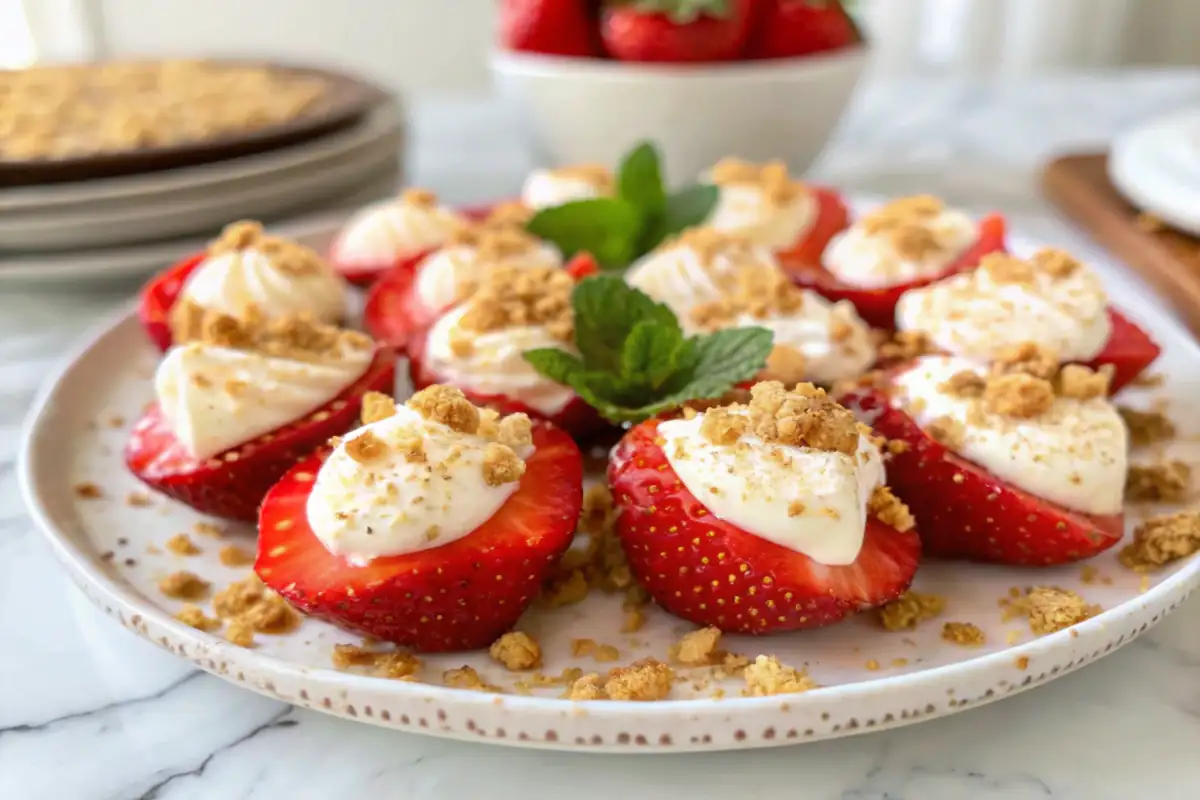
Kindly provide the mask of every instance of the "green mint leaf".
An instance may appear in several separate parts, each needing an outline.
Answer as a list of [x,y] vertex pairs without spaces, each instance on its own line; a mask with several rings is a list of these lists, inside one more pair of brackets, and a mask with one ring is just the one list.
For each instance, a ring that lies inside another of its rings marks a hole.
[[617,193],[620,198],[637,209],[643,220],[649,219],[663,213],[666,206],[667,198],[662,178],[659,155],[654,145],[648,142],[642,142],[623,158],[617,174]]
[[573,386],[579,374],[585,371],[583,363],[574,355],[558,348],[539,348],[523,352],[523,358],[541,374],[559,383]]
[[571,296],[575,325],[575,342],[588,369],[621,375],[621,357],[626,341],[638,323],[643,322],[678,330],[679,326],[672,312],[665,306],[650,299],[647,295],[628,285],[621,278],[611,275],[597,275],[583,280],[575,288]]
[[690,339],[692,346],[690,363],[675,374],[669,398],[679,403],[695,399],[709,399],[719,397],[738,383],[751,380],[762,370],[773,347],[773,334],[769,329],[758,327],[743,327],[724,330]]
[[582,251],[590,252],[602,266],[609,269],[626,267],[636,255],[635,249],[642,226],[642,219],[637,208],[618,198],[597,198],[576,201],[541,210],[526,224],[526,229],[532,234],[555,244],[567,259]]
[[668,238],[684,230],[701,224],[709,218],[719,199],[719,189],[716,185],[696,184],[682,189],[668,196],[662,213],[654,217],[644,227],[638,243],[638,250],[642,253],[652,250]]
[[626,385],[643,387],[649,392],[657,391],[673,374],[688,345],[681,329],[642,320],[634,326],[624,343],[621,355],[621,376]]

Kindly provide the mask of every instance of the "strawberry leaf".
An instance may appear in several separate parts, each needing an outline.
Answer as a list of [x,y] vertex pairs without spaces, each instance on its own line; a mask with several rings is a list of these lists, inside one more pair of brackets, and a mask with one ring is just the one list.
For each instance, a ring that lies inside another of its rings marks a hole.
[[642,13],[660,13],[665,15],[676,24],[687,24],[695,21],[702,16],[706,16],[726,19],[731,16],[732,8],[729,0],[634,0],[621,4],[630,6]]
[[742,381],[750,380],[761,371],[772,348],[773,336],[768,329],[754,327],[740,328],[687,338],[671,310],[614,276],[595,276],[582,280],[573,291],[572,302],[575,318],[575,345],[581,357],[551,348],[528,351],[523,356],[538,372],[571,388],[610,421],[618,423],[638,421],[677,407],[690,400],[717,398]]

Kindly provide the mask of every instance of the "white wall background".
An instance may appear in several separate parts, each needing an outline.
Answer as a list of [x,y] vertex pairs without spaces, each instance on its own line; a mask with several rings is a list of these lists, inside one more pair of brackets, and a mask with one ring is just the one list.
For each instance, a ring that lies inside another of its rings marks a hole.
[[[23,4],[41,55],[53,58],[87,57],[91,55],[172,54],[256,55],[343,65],[408,93],[486,91],[488,84],[486,55],[492,39],[496,0],[0,0],[0,7]],[[906,70],[945,69],[1025,74],[1051,69],[1137,64],[1200,64],[1200,0],[859,0],[877,48],[876,70],[884,75]]]

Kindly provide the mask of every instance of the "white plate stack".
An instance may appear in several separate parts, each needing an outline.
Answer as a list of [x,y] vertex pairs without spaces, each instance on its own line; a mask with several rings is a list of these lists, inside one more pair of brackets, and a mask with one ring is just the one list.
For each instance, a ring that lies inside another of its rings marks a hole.
[[394,192],[402,179],[402,151],[405,140],[404,111],[399,99],[377,105],[353,126],[304,143],[219,162],[123,177],[26,187],[0,188],[0,284],[47,284],[124,278],[147,275],[204,246],[226,224],[246,217],[263,221],[272,231],[286,235],[302,231]]

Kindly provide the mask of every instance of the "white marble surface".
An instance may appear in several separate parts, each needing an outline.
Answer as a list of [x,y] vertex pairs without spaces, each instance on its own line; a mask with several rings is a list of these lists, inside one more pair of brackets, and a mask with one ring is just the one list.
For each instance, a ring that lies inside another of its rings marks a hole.
[[[0,297],[0,711],[0,799],[61,800],[397,797],[402,798],[678,798],[773,797],[856,800],[1023,800],[1027,798],[1183,800],[1200,796],[1200,597],[1118,654],[1049,685],[989,706],[892,732],[788,748],[701,755],[608,757],[524,751],[450,742],[381,730],[286,707],[202,674],[119,628],[90,607],[60,573],[22,508],[14,468],[20,423],[41,380],[77,335],[128,297],[128,286],[68,294],[5,291]],[[888,193],[929,190],[966,205],[1009,210],[1022,231],[1068,246],[1085,246],[1075,233],[1047,216],[1032,183],[1036,163],[1053,150],[1101,141],[1150,114],[1200,101],[1200,74],[1143,73],[1041,80],[1037,85],[915,81],[865,92],[817,174],[861,192]],[[440,189],[452,201],[476,200],[510,193],[526,168],[511,119],[492,105],[441,104],[417,109],[413,181]]]

